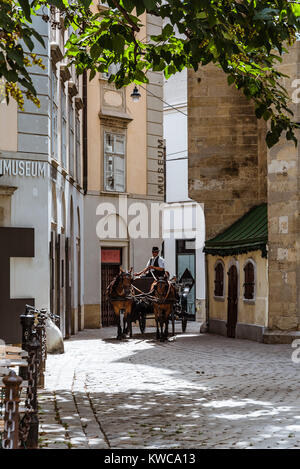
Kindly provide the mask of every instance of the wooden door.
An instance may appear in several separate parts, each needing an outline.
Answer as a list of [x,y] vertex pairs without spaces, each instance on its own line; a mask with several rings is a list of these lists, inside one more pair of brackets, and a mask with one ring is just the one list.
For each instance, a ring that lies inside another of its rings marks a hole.
[[78,317],[78,331],[82,330],[82,320],[81,299],[81,251],[80,240],[81,239],[77,238],[76,248],[77,252],[77,297]]
[[65,236],[63,233],[58,236],[60,266],[59,270],[60,272],[60,282],[59,287],[60,291],[59,312],[57,313],[60,317],[60,329],[64,337],[65,335],[65,311],[66,307],[65,296]]
[[60,234],[58,234],[57,236],[56,234],[55,247],[55,260],[56,280],[55,284],[56,296],[56,303],[55,314],[60,317],[61,311],[61,303],[60,305],[61,299],[60,292],[61,276],[61,265],[60,263],[61,259],[60,255],[61,255],[60,243],[61,241]]
[[70,266],[70,238],[65,238],[65,336],[66,338],[70,338],[71,334],[71,289]]
[[105,295],[106,288],[112,280],[119,272],[121,266],[114,264],[102,264],[101,267],[101,310],[102,326],[107,326],[116,325],[116,317],[113,309],[110,303],[107,299]]
[[227,329],[227,336],[231,338],[235,338],[235,333],[237,321],[237,315],[238,309],[237,311],[238,301],[238,279],[237,270],[236,266],[231,266],[228,273],[228,306]]
[[55,314],[55,232],[51,230],[50,247],[50,311]]

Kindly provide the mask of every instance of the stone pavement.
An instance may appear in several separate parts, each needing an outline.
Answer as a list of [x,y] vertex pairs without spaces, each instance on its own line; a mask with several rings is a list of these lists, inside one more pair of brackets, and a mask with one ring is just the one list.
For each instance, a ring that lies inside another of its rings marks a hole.
[[116,341],[116,328],[83,331],[65,342],[65,355],[48,356],[46,380],[46,389],[39,392],[40,416],[40,447],[45,448],[263,448],[300,448],[300,364],[293,363],[291,359],[292,349],[290,345],[269,345],[206,334],[198,334],[199,323],[188,323],[187,332],[182,334],[178,323],[178,336],[165,343],[156,342],[152,328],[143,338],[135,328],[132,340]]

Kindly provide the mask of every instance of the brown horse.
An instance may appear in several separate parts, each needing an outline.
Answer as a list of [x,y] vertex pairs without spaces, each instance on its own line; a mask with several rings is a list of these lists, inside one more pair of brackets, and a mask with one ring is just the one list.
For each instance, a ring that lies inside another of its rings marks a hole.
[[[129,330],[130,336],[132,338],[132,327],[131,314],[134,300],[132,294],[132,283],[133,279],[132,274],[132,267],[129,272],[124,271],[120,268],[120,273],[116,276],[108,286],[106,290],[106,293],[113,308],[117,318],[117,326],[118,328],[117,339],[122,339],[126,334]],[[123,317],[123,332],[122,329],[122,315]]]
[[[155,300],[154,301],[153,306],[155,317],[157,331],[156,332],[156,338],[161,341],[167,340],[168,336],[168,329],[169,317],[171,314],[174,302],[178,301],[177,300],[177,294],[176,287],[166,277],[159,279],[153,283],[152,288]],[[160,325],[160,331],[158,330]]]

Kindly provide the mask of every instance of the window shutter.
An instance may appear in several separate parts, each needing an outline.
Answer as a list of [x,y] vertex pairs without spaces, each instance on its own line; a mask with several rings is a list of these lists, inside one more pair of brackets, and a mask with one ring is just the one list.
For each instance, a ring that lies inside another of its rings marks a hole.
[[244,270],[245,275],[244,292],[244,298],[247,299],[253,299],[254,297],[254,288],[255,284],[254,275],[254,267],[252,263],[248,262],[245,267]]
[[220,261],[216,266],[215,271],[215,288],[214,295],[217,296],[221,297],[223,296],[224,278],[224,268]]

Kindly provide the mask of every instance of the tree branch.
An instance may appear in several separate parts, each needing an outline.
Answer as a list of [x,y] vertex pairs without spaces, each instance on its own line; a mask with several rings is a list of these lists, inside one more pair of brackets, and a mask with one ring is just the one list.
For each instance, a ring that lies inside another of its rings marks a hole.
[[139,32],[140,30],[140,29],[130,18],[128,14],[125,9],[121,6],[117,0],[112,0],[117,9],[120,11],[127,21],[131,26],[134,31]]

